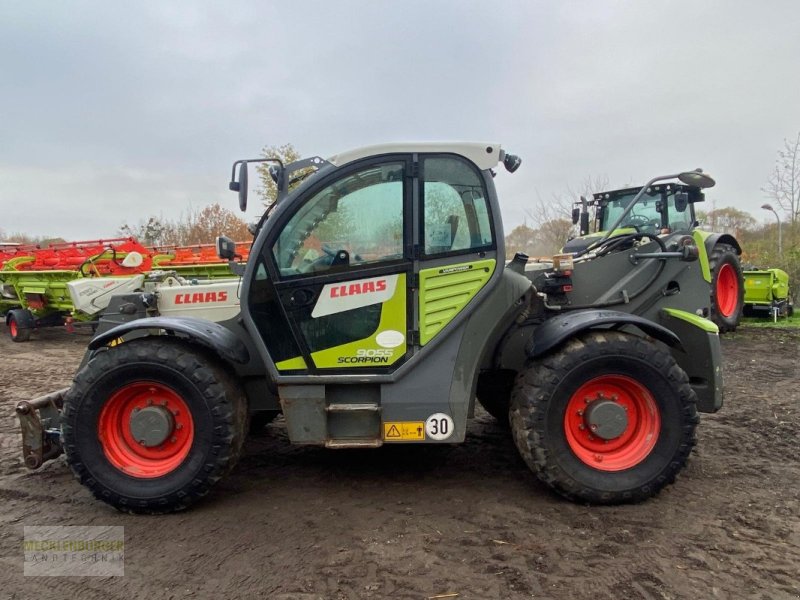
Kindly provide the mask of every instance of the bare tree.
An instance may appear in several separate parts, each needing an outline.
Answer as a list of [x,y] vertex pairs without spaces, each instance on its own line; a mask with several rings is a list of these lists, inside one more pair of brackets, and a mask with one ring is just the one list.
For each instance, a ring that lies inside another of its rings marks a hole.
[[153,216],[146,221],[140,221],[135,225],[123,224],[118,231],[119,235],[135,237],[138,241],[146,245],[181,245],[213,243],[216,236],[224,234],[238,241],[245,241],[251,238],[246,223],[231,211],[216,203],[199,209],[191,207],[177,219],[173,221]]
[[709,225],[710,231],[730,233],[738,237],[743,232],[754,228],[757,223],[756,219],[746,212],[732,207],[724,207],[719,209],[715,208],[703,215],[704,222]]
[[800,219],[800,131],[794,140],[784,139],[784,147],[778,151],[775,167],[766,185],[762,190],[785,212],[789,214],[792,230]]
[[530,219],[536,231],[537,237],[537,247],[543,250],[543,254],[557,253],[575,230],[571,220],[572,209],[582,196],[589,198],[595,193],[607,190],[609,186],[609,181],[607,175],[587,176],[576,186],[567,186],[564,192],[552,194],[548,201],[537,195],[537,199],[530,208],[526,208],[524,212]]
[[140,220],[136,225],[123,224],[118,231],[118,235],[135,238],[140,242],[146,245],[158,245],[165,243],[164,238],[165,233],[168,227],[161,218],[150,216],[146,221]]
[[525,224],[521,224],[514,228],[505,238],[506,256],[513,256],[516,252],[530,253],[536,244],[538,232]]

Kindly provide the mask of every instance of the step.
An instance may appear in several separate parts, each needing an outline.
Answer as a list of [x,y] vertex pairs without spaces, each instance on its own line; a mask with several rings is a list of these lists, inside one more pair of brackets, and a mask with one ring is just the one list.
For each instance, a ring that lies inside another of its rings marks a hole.
[[355,448],[376,448],[382,446],[383,442],[383,439],[367,438],[359,438],[326,440],[325,446],[332,449]]
[[380,405],[373,403],[337,403],[326,406],[326,412],[352,412],[357,411],[376,412],[380,412],[381,408]]

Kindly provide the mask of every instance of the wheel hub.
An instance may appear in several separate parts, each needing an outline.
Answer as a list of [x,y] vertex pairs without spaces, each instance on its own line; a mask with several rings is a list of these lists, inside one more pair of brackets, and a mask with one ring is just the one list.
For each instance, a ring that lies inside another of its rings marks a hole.
[[628,420],[627,413],[623,406],[612,400],[606,399],[601,397],[588,405],[585,412],[585,418],[586,424],[594,435],[604,440],[611,440],[620,436],[628,428]]
[[138,443],[148,448],[161,445],[167,440],[174,430],[174,418],[171,412],[162,406],[148,406],[141,409],[133,411],[130,416],[129,425],[131,435]]
[[564,417],[564,431],[567,444],[578,460],[597,470],[613,472],[632,468],[646,459],[658,441],[661,424],[660,412],[656,400],[646,386],[636,379],[625,375],[603,374],[588,380],[576,390],[568,401]]

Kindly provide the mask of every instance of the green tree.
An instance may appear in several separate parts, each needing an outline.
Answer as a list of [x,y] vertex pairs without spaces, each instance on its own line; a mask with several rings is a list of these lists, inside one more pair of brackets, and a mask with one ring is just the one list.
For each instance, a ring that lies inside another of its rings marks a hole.
[[[274,203],[277,198],[277,187],[275,182],[270,174],[270,166],[274,166],[274,163],[259,163],[256,168],[260,177],[261,187],[258,191],[262,198],[263,204],[267,207]],[[262,150],[262,157],[267,158],[278,158],[285,166],[302,159],[300,154],[290,142],[280,146],[265,146]],[[294,183],[289,185],[290,190],[299,185],[301,179],[309,173],[313,172],[314,168],[307,168],[294,173],[291,178],[299,180]]]

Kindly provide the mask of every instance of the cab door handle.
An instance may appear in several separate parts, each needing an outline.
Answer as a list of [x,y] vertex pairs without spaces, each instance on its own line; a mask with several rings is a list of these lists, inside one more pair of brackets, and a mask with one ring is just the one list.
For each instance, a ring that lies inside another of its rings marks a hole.
[[300,307],[307,306],[316,299],[316,294],[313,289],[303,288],[300,288],[293,290],[289,293],[288,302],[292,307]]

